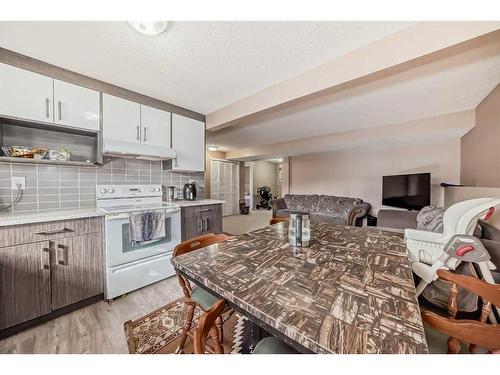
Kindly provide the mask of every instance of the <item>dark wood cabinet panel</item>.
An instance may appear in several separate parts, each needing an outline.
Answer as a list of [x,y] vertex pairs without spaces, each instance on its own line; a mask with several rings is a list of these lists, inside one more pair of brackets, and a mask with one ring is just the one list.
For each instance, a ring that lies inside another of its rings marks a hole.
[[99,294],[103,292],[103,265],[102,242],[100,233],[77,236],[56,240],[52,249],[52,273],[51,277],[52,297],[52,309],[57,309]]
[[34,242],[63,238],[90,233],[102,232],[103,220],[101,217],[96,217],[92,218],[86,218],[70,220],[65,220],[31,224],[19,225],[4,227],[0,229],[0,247],[19,245]]
[[222,233],[222,209],[220,204],[212,204],[214,205],[209,205],[186,207],[181,208],[181,220],[182,240],[184,241],[208,233]]
[[13,226],[0,228],[0,331],[4,332],[12,329],[21,324],[51,313],[56,310],[88,299],[103,293],[104,284],[102,231],[103,227],[102,218],[97,217]]
[[32,244],[16,246],[0,249],[0,330],[35,318],[50,312],[51,306],[50,277],[49,240]]

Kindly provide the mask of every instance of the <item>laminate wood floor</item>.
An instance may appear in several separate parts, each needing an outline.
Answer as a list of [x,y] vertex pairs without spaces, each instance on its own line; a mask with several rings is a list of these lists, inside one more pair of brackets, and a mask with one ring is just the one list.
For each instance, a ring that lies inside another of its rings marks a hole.
[[135,319],[182,296],[182,291],[175,276],[133,292],[111,302],[102,301],[70,313],[0,341],[0,353],[38,353],[42,354],[63,353],[73,354],[86,353],[128,353],[128,349],[123,326],[124,322],[130,319]]

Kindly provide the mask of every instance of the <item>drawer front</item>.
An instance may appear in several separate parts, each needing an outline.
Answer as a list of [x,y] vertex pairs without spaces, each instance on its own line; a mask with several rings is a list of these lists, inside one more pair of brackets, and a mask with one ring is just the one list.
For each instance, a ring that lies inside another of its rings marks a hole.
[[101,217],[95,217],[93,218],[86,218],[71,220],[65,220],[23,225],[0,228],[0,247],[10,246],[54,239],[68,237],[90,233],[95,233],[102,232],[103,221]]

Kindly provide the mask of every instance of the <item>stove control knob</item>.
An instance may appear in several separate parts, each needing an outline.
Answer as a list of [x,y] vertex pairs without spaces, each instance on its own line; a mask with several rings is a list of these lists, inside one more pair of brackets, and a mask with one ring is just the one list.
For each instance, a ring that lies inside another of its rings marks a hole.
[[116,191],[112,188],[111,187],[108,191],[108,193],[113,193]]
[[154,188],[150,188],[150,191],[153,192],[156,190]]
[[100,189],[100,193],[103,194],[104,194],[108,191],[105,189]]
[[160,188],[156,188],[156,191],[159,192],[162,190]]

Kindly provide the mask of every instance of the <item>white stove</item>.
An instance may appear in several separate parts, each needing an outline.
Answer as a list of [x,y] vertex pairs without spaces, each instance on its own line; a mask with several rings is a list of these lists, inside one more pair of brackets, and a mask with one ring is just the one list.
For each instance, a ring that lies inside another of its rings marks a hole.
[[[98,185],[96,189],[97,207],[105,212],[106,246],[106,288],[105,293],[106,299],[111,299],[126,293],[174,275],[175,273],[170,261],[174,247],[181,242],[180,208],[176,205],[162,203],[162,190],[161,185]],[[152,241],[137,243],[130,241],[129,228],[129,214],[144,211],[156,211],[162,209],[165,213],[165,228],[166,234],[164,238]]]

